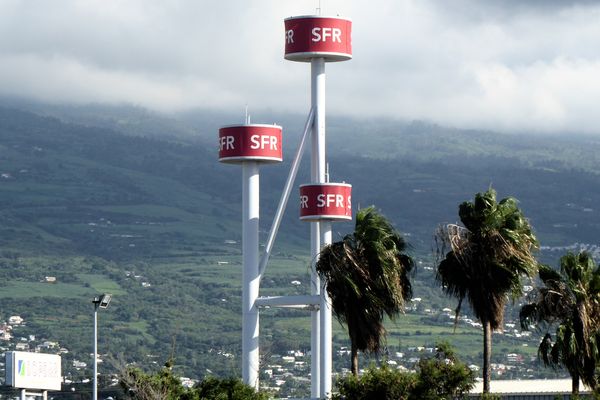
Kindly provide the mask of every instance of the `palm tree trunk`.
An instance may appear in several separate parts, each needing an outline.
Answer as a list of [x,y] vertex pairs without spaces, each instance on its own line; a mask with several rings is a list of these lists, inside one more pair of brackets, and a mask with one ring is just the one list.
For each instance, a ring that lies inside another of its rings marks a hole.
[[353,344],[351,346],[351,370],[352,374],[356,377],[358,377],[358,351],[357,347]]
[[488,321],[482,321],[483,323],[484,338],[483,345],[483,393],[490,393],[491,369],[491,356],[492,338],[492,334],[491,323]]
[[577,396],[579,393],[579,374],[575,373],[572,376],[572,393],[573,397]]

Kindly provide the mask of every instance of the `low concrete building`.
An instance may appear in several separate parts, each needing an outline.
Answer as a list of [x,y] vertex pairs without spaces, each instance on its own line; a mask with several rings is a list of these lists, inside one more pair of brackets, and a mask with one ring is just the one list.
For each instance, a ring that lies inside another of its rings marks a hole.
[[[490,385],[490,393],[498,395],[504,400],[553,400],[557,399],[566,400],[571,398],[571,379],[534,379],[532,380],[493,380]],[[477,382],[470,394],[469,398],[477,398],[483,392],[483,382]],[[583,398],[591,398],[591,391],[580,382],[580,395]]]

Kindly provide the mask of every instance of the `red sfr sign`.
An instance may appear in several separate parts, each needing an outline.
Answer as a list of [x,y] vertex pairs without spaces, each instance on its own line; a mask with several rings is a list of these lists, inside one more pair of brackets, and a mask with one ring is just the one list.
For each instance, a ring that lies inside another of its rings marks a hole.
[[282,162],[282,127],[275,125],[249,124],[247,125],[237,125],[222,127],[219,131],[219,161],[224,162],[240,162],[246,160],[270,162]]
[[351,197],[351,185],[343,183],[323,183],[321,184],[309,184],[300,186],[300,220],[317,220],[321,219],[344,220],[352,220]]
[[301,61],[308,62],[313,58],[325,58],[326,61],[342,61],[352,59],[351,27],[353,23],[348,19],[337,17],[307,16],[285,18],[285,59],[293,61]]

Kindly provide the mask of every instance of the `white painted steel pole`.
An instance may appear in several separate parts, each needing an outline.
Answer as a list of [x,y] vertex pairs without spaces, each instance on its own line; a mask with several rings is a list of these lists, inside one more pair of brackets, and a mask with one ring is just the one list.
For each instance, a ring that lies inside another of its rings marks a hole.
[[[321,382],[320,386],[321,392],[320,394],[321,398],[329,398],[332,391],[332,312],[330,299],[322,281],[320,301],[320,314],[321,336]],[[320,222],[321,236],[321,242],[324,247],[332,243],[332,226],[331,221],[324,220]]]
[[[326,183],[326,159],[325,86],[325,58],[316,58],[311,60],[311,98],[312,106],[315,110],[315,115],[313,127],[313,134],[311,167],[313,183]],[[331,334],[331,311],[328,306],[328,301],[326,292],[322,290],[320,281],[316,273],[313,269],[314,279],[314,284],[318,286],[318,293],[321,297],[321,304],[317,322],[319,339],[319,366],[317,371],[319,375],[318,384],[318,397],[325,398],[331,391],[331,355],[332,351]],[[326,222],[311,223],[311,249],[314,262],[316,261],[323,246],[331,243],[331,224]]]
[[94,302],[94,349],[93,372],[93,400],[97,400],[97,392],[98,384],[97,377],[98,379],[97,365],[98,353],[97,349],[98,333],[97,321],[98,307],[99,303]]
[[[325,65],[325,60],[321,58],[311,59],[311,106],[315,113],[313,123],[311,146],[311,183],[321,183],[325,181]],[[320,310],[312,312],[311,347],[311,394],[313,398],[321,397],[322,392],[321,387],[321,368],[322,362]],[[312,266],[311,295],[321,295],[321,283],[315,268],[315,264],[321,249],[320,222],[311,222],[311,248]]]
[[[318,398],[320,394],[320,311],[321,310],[317,309],[311,312],[311,398]],[[319,222],[310,222],[311,240],[310,239],[312,261],[311,286],[311,294],[315,296],[320,296],[320,280],[315,268],[316,257],[315,254],[318,254],[320,247]]]
[[259,167],[257,162],[247,160],[243,165],[243,202],[242,243],[243,261],[242,294],[242,376],[244,383],[258,389],[259,355],[259,315],[257,306],[255,302],[259,294],[259,284],[260,280],[259,273]]
[[322,58],[311,59],[311,88],[312,106],[315,110],[313,136],[313,160],[312,158],[313,168],[312,173],[313,183],[326,183],[326,150],[325,111],[325,60]]

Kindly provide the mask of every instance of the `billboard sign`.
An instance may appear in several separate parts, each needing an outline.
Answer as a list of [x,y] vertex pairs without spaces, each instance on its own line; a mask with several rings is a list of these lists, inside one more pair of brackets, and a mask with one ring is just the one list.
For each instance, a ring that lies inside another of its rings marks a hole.
[[246,125],[235,125],[223,127],[219,130],[219,161],[224,162],[235,163],[245,161],[282,162],[282,128],[276,125],[250,124]]
[[324,58],[327,62],[336,61],[344,61],[352,58],[352,53],[351,32],[352,22],[348,19],[337,17],[313,16],[302,16],[285,19],[285,59],[293,61],[309,62],[314,58]]
[[352,220],[351,197],[351,185],[344,183],[322,183],[320,184],[309,184],[300,186],[300,219],[309,221],[322,220]]
[[5,352],[6,380],[6,385],[23,389],[56,390],[61,390],[61,384],[62,380],[61,371],[61,359],[59,355],[36,353],[15,351]]

